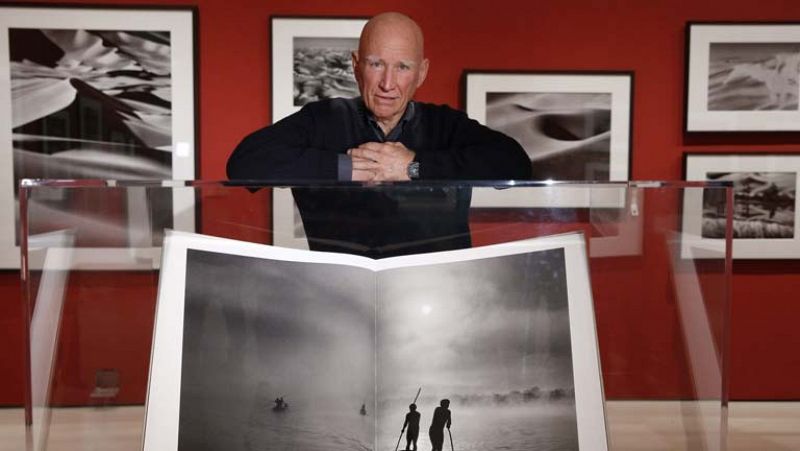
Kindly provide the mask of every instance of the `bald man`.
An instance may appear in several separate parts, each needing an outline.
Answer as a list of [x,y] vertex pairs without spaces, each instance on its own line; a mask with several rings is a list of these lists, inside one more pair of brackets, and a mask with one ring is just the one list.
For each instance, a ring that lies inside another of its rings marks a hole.
[[[245,138],[233,152],[227,164],[228,178],[243,180],[356,181],[461,180],[529,179],[531,171],[529,157],[514,139],[481,125],[461,112],[444,105],[436,105],[414,101],[414,94],[426,79],[430,63],[425,57],[423,32],[413,20],[401,13],[382,13],[369,20],[362,31],[357,52],[351,57],[361,96],[353,99],[327,99],[307,104],[298,112]],[[449,202],[444,210],[458,213],[427,221],[406,221],[401,215],[404,205],[431,204],[427,199],[408,200],[386,199],[387,193],[377,197],[354,193],[348,196],[328,194],[319,191],[294,189],[294,193],[312,249],[347,251],[380,257],[422,250],[440,250],[469,246],[466,210],[469,206],[469,191],[438,190],[436,203]],[[421,241],[438,243],[395,251],[373,253],[376,248],[402,247],[402,242]],[[331,232],[330,220],[342,221],[347,213],[359,219],[347,225],[350,229]],[[374,238],[375,234],[388,234],[392,237]],[[438,240],[445,235],[451,235],[449,241]],[[387,203],[397,207],[387,212]],[[441,210],[438,204],[433,213]]]

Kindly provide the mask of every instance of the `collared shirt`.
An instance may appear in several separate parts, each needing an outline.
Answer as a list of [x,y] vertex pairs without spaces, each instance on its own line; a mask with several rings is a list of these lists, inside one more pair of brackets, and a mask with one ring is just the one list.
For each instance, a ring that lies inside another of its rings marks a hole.
[[415,111],[415,106],[413,101],[409,102],[401,118],[392,130],[386,135],[381,128],[373,113],[367,110],[363,100],[359,99],[359,103],[365,114],[367,120],[379,142],[394,142],[398,141],[406,123],[413,119]]
[[[415,105],[413,101],[409,102],[402,116],[398,122],[388,135],[384,133],[373,113],[368,110],[362,98],[360,97],[355,100],[358,102],[358,108],[367,123],[368,123],[376,138],[377,142],[394,142],[399,141],[405,126],[409,122],[414,118],[415,112]],[[339,155],[338,162],[337,179],[340,181],[352,181],[352,160],[349,155]]]

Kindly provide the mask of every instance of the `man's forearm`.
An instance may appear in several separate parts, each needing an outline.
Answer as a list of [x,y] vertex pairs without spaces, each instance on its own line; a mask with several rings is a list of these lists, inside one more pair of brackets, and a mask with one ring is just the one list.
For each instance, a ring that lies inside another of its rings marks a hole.
[[531,163],[524,151],[518,150],[515,146],[488,144],[475,144],[456,150],[450,150],[417,154],[416,159],[419,163],[419,179],[466,180],[526,180],[531,178]]
[[448,134],[453,137],[446,144],[446,149],[434,152],[417,153],[416,159],[419,163],[419,179],[468,180],[504,180],[508,179],[521,180],[529,179],[531,175],[531,163],[523,148],[513,138],[484,126],[462,114],[453,123],[445,125],[446,129],[453,131]]
[[309,132],[300,120],[293,121],[287,120],[255,132],[245,138],[236,148],[227,162],[227,174],[230,179],[275,180],[293,179],[298,180],[337,180],[338,166],[338,158],[335,152],[314,148],[308,138]]
[[227,168],[227,174],[230,179],[240,179],[265,180],[269,179],[282,180],[290,179],[303,180],[337,180],[338,170],[338,160],[336,154],[311,148],[294,149],[296,148],[281,149],[274,147],[244,150],[240,145],[228,161]]

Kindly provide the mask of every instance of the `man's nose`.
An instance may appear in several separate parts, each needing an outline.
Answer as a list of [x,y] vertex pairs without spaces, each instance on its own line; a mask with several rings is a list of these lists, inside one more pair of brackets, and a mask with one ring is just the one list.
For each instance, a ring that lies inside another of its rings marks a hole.
[[388,69],[384,71],[380,81],[380,88],[386,91],[390,91],[394,88],[395,78],[392,69]]

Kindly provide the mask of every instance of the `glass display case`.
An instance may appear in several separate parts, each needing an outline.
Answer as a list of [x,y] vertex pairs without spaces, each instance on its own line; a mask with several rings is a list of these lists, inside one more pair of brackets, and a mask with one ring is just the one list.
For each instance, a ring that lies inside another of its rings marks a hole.
[[[592,423],[603,429],[612,450],[683,449],[725,450],[728,367],[733,188],[724,182],[638,182],[600,183],[522,182],[354,184],[111,181],[27,181],[19,190],[20,229],[3,251],[19,253],[29,340],[26,415],[28,446],[34,450],[76,449],[90,446],[112,450],[140,450],[152,426],[145,429],[154,335],[159,303],[171,301],[158,293],[170,281],[160,280],[165,238],[182,231],[210,242],[213,237],[286,248],[355,254],[378,259],[414,254],[424,255],[465,248],[486,249],[504,243],[569,236],[577,237],[583,257],[567,263],[566,280],[583,277],[573,267],[585,267],[591,326],[580,331],[593,338],[600,369],[597,398],[603,402]],[[475,408],[501,419],[535,405],[546,410],[562,402],[569,406],[588,393],[568,379],[555,387],[549,368],[569,362],[567,375],[576,378],[587,356],[553,341],[542,341],[578,324],[551,312],[527,325],[523,351],[484,339],[492,355],[508,354],[514,362],[531,359],[522,367],[514,363],[505,375],[487,371],[478,383],[453,383],[453,390],[435,393],[452,398],[453,440],[462,449],[480,448],[456,428]],[[526,414],[505,422],[502,437],[521,436],[517,444],[536,439],[536,433],[517,429],[537,419]],[[200,324],[200,334],[215,329],[223,357],[237,353],[224,331],[235,330],[235,325],[220,326],[212,319]],[[214,380],[215,390],[241,393],[243,374],[232,371],[225,380]],[[365,402],[353,398],[354,409],[382,412],[378,398]],[[484,313],[479,323],[460,332],[461,339],[480,332],[490,318]],[[271,387],[252,396],[265,407],[273,407]],[[344,437],[335,437],[319,449],[350,449]],[[208,291],[225,285],[211,273]],[[243,427],[264,425],[248,413]],[[374,440],[365,449],[384,449],[383,440]],[[423,407],[425,431],[433,408]],[[581,449],[602,449],[599,444],[581,442]],[[587,426],[585,418],[577,421],[578,437]],[[421,433],[419,447],[427,447],[427,433]],[[537,279],[522,277],[537,290]],[[425,304],[421,311],[425,316],[434,308]],[[259,327],[242,318],[242,327]],[[157,427],[178,428],[178,421]],[[474,339],[467,354],[477,351]],[[419,405],[430,401],[423,392]]]

